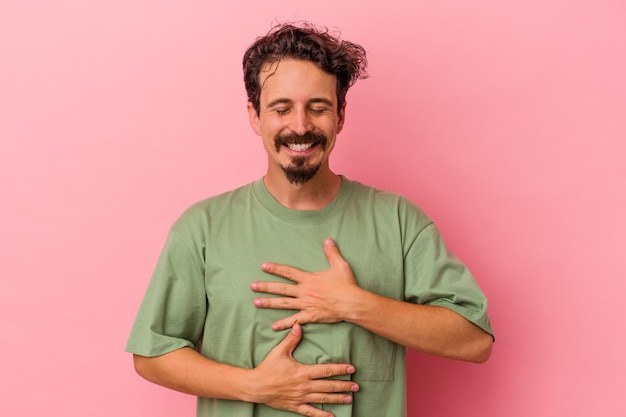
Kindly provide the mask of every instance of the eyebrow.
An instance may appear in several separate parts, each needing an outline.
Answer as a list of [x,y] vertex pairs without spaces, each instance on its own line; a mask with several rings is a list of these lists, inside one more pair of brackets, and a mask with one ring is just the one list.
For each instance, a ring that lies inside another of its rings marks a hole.
[[317,103],[322,103],[327,105],[330,107],[334,106],[333,105],[333,103],[331,100],[324,98],[314,98],[312,99],[308,102],[312,104]]
[[291,104],[292,101],[286,98],[281,98],[274,100],[267,104],[268,109],[269,108],[279,105],[287,104]]
[[[267,104],[267,108],[271,108],[275,106],[287,104],[292,104],[292,100],[285,98],[281,98],[274,100]],[[312,104],[321,103],[325,104],[331,107],[333,106],[333,102],[331,100],[324,98],[319,97],[321,98],[314,98],[308,101],[308,104]]]

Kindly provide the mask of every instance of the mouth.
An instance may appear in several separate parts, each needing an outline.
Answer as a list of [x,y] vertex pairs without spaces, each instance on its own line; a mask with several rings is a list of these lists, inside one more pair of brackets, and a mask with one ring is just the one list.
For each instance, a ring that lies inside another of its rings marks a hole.
[[293,134],[282,136],[277,136],[275,139],[276,150],[279,151],[281,147],[285,147],[289,151],[297,153],[306,153],[316,147],[321,145],[324,149],[328,140],[324,134],[317,134],[312,132],[308,132],[302,136]]
[[292,151],[297,152],[304,152],[310,149],[314,146],[317,145],[317,141],[313,143],[299,143],[287,144],[283,145],[285,146]]

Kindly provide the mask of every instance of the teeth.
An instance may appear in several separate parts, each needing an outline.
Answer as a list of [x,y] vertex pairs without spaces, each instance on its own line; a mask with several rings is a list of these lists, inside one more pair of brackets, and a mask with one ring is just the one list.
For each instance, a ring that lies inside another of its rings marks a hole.
[[287,144],[288,148],[294,151],[300,152],[308,150],[313,144]]

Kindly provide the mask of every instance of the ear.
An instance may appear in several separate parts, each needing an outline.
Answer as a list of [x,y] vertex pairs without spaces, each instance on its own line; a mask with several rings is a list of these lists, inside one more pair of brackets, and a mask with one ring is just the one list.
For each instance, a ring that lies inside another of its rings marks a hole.
[[341,108],[338,113],[337,133],[337,134],[340,133],[343,128],[345,120],[346,105],[347,105],[346,101],[345,100]]
[[247,103],[247,108],[249,116],[249,122],[252,128],[257,135],[261,136],[261,132],[259,115],[258,114],[254,108],[253,104],[250,102]]

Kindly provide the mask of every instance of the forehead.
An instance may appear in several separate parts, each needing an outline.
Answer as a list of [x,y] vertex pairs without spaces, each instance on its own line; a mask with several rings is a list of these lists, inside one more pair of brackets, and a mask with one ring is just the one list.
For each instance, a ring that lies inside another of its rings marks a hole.
[[268,63],[263,66],[259,75],[261,88],[261,102],[265,103],[278,99],[284,99],[295,101],[323,98],[336,103],[336,89],[337,81],[335,76],[324,71],[312,62],[303,60],[287,59],[276,62]]

